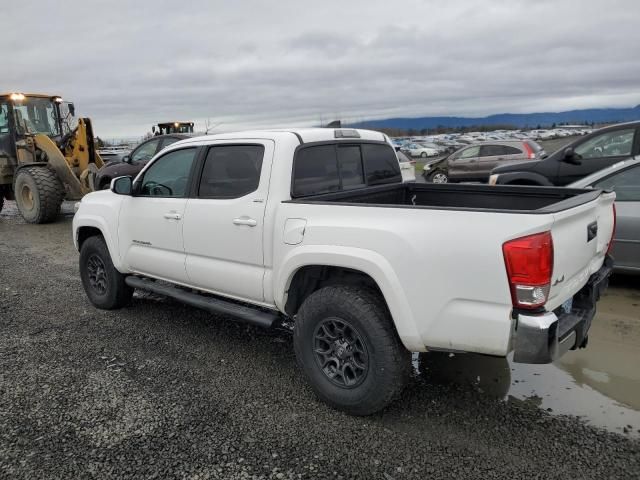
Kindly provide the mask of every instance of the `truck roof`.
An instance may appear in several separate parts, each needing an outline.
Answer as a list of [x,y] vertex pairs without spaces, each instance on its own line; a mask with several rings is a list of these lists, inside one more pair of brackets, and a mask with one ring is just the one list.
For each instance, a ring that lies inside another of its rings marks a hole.
[[185,141],[191,143],[206,143],[213,140],[257,138],[272,138],[276,135],[283,134],[291,134],[296,136],[301,143],[342,140],[347,141],[360,140],[387,141],[387,137],[380,132],[370,130],[346,128],[286,128],[242,131],[201,136]]

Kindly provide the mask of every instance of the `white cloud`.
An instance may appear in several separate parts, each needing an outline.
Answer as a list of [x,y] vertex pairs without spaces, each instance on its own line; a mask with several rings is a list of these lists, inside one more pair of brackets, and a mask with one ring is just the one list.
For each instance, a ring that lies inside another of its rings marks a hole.
[[154,122],[176,119],[223,122],[222,129],[256,126],[309,125],[337,117],[352,119],[428,115],[482,115],[501,112],[547,111],[597,106],[629,106],[640,103],[638,48],[640,41],[640,5],[637,0],[589,1],[365,1],[193,2],[112,0],[49,2],[31,0],[0,6],[5,41],[0,42],[0,56],[3,60],[0,90],[45,91],[74,99],[79,113],[92,117],[98,135],[143,135]]

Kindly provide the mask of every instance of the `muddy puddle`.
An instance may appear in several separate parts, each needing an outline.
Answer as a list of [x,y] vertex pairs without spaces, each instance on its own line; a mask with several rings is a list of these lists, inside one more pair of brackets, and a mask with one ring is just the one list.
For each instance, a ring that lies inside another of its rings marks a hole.
[[513,363],[511,357],[506,359],[470,354],[455,354],[430,353],[414,356],[415,362],[427,381],[450,382],[470,384],[482,393],[504,401],[530,403],[554,415],[570,415],[579,417],[589,424],[629,436],[640,438],[640,278],[636,277],[613,278],[611,286],[598,305],[598,313],[593,322],[590,332],[588,348],[569,352],[556,363],[547,365],[529,365]]

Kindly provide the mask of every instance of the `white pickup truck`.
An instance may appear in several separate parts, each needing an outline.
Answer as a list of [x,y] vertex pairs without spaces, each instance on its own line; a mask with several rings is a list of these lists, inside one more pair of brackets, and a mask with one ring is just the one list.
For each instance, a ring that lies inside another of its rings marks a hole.
[[111,189],[85,195],[73,220],[74,242],[80,253],[80,276],[89,299],[97,308],[114,309],[130,303],[134,288],[152,291],[210,311],[223,313],[265,328],[283,320],[293,323],[293,343],[298,362],[316,394],[332,406],[360,416],[384,408],[401,391],[410,371],[410,352],[436,350],[505,356],[513,350],[515,362],[548,363],[569,350],[586,346],[588,331],[600,293],[606,286],[612,263],[608,254],[615,225],[614,193],[566,188],[402,183],[397,157],[387,137],[374,131],[320,128],[245,132],[199,137],[176,142],[156,155],[135,179],[122,177],[112,180]]

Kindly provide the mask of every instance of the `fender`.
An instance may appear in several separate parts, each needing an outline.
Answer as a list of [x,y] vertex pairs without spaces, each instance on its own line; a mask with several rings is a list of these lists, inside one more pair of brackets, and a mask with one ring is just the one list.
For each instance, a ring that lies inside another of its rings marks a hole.
[[530,182],[542,186],[554,186],[553,182],[550,182],[548,178],[540,174],[533,172],[529,172],[524,171],[520,172],[512,172],[498,173],[497,184],[505,185],[506,184],[513,184],[514,182],[523,181]]
[[90,227],[97,228],[101,233],[106,243],[113,265],[119,272],[124,274],[128,273],[121,260],[118,247],[117,238],[114,239],[108,232],[112,231],[109,229],[105,220],[98,215],[84,214],[79,218],[77,213],[73,220],[73,239],[75,247],[79,251],[78,233],[82,227]]
[[341,246],[308,245],[298,247],[290,251],[282,260],[280,269],[275,273],[274,284],[274,299],[278,308],[283,312],[287,299],[287,293],[294,275],[302,267],[315,265],[332,266],[352,269],[368,275],[375,281],[382,293],[390,312],[400,339],[407,349],[411,351],[424,350],[424,345],[421,339],[407,300],[398,277],[388,261],[378,253],[370,250]]

